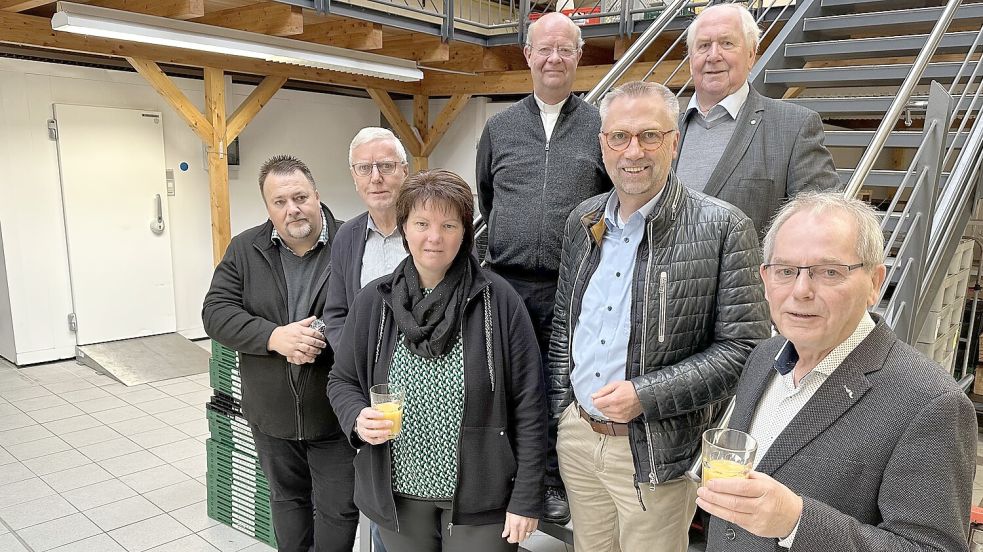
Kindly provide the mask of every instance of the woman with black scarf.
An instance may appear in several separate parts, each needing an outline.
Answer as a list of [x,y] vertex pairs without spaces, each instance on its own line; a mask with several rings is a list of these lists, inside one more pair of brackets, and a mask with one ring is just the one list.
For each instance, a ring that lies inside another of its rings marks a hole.
[[[397,219],[409,256],[392,273],[365,286],[350,309],[328,385],[328,395],[342,427],[350,429],[349,439],[356,449],[355,503],[362,512],[378,524],[388,552],[481,552],[512,551],[536,529],[542,508],[547,416],[540,365],[541,359],[532,325],[520,297],[503,279],[482,268],[473,253],[473,191],[458,175],[437,169],[410,176],[396,201]],[[405,390],[401,433],[395,438],[388,437],[393,422],[369,406],[369,387],[382,383],[400,384]],[[439,540],[433,527],[441,527]]]

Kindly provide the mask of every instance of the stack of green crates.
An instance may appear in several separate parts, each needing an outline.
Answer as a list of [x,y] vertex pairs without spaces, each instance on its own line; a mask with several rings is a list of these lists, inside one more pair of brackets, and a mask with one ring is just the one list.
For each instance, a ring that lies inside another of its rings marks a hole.
[[216,390],[206,409],[211,438],[207,442],[207,504],[209,516],[274,547],[276,546],[271,517],[269,485],[258,462],[249,426],[241,412],[241,381],[238,369],[238,356],[236,352],[226,348],[213,341],[212,356],[209,363],[211,385]]

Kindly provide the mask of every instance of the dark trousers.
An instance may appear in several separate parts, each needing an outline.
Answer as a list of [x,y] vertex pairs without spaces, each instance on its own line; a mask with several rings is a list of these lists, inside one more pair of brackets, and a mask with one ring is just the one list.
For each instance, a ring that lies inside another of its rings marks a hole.
[[[533,323],[542,358],[543,377],[545,384],[544,388],[547,394],[547,404],[549,404],[549,382],[548,355],[549,345],[552,329],[557,282],[555,278],[549,279],[534,279],[518,278],[513,275],[499,273],[517,292],[521,296]],[[548,440],[547,463],[545,475],[545,485],[555,487],[563,487],[556,453],[557,425],[551,421],[548,425]]]
[[352,552],[359,516],[353,500],[354,484],[353,460],[355,452],[342,434],[319,440],[287,440],[268,436],[252,425],[252,433],[260,463],[269,482],[273,524],[279,552]]
[[[397,496],[394,497],[400,532],[395,532],[379,526],[379,530],[388,552],[514,552],[518,550],[518,545],[509,543],[501,536],[504,530],[504,517],[501,523],[485,525],[455,525],[451,528],[451,502],[407,499]],[[437,525],[442,528],[439,534],[432,529]]]

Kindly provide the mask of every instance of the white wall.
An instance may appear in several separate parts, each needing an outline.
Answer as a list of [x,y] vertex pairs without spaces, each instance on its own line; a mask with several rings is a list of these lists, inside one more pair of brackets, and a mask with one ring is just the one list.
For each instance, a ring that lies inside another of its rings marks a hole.
[[[208,182],[201,142],[180,118],[138,74],[16,60],[0,59],[0,220],[4,230],[3,245],[13,329],[17,345],[16,359],[4,349],[3,332],[0,328],[0,354],[20,365],[74,356],[74,335],[68,331],[66,317],[72,305],[56,146],[47,136],[46,122],[51,116],[53,102],[155,110],[163,113],[166,167],[174,170],[176,195],[168,198],[178,330],[189,337],[203,337],[199,310],[212,273],[211,239]],[[314,173],[322,199],[339,218],[346,219],[362,211],[347,168],[347,144],[360,127],[379,124],[379,112],[371,100],[281,90],[240,135],[241,168],[229,172],[232,234],[262,222],[266,217],[255,176],[262,161],[276,153],[289,153],[303,159]],[[174,78],[178,87],[201,109],[203,102],[202,81]],[[234,85],[228,95],[230,113],[248,94],[252,87]],[[185,173],[178,168],[182,160],[191,166]],[[0,324],[5,322],[0,307]]]
[[15,346],[13,330],[13,322],[9,299],[9,289],[7,284],[6,265],[4,258],[2,243],[3,243],[2,226],[0,224],[0,356],[7,358],[15,358]]

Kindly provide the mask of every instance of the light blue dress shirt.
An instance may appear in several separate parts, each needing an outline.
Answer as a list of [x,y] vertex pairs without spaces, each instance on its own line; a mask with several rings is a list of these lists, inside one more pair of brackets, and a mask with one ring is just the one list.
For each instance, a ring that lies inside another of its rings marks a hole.
[[590,414],[601,419],[605,418],[594,406],[591,395],[609,383],[625,380],[629,338],[631,331],[631,306],[632,280],[638,246],[645,235],[646,218],[652,211],[662,191],[622,223],[618,213],[620,203],[617,193],[611,194],[605,208],[604,218],[606,228],[601,247],[599,263],[585,289],[580,314],[573,334],[572,353],[574,368],[571,374],[571,382],[577,402]]

